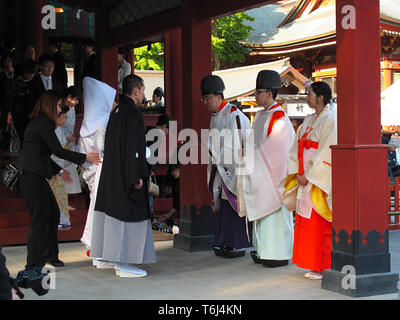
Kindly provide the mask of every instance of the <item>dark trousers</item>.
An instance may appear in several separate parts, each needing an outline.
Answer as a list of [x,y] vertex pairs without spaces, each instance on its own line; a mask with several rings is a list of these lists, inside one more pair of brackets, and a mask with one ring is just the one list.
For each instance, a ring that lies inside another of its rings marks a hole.
[[214,246],[219,247],[226,246],[235,249],[240,249],[250,247],[252,246],[251,238],[252,232],[252,226],[250,222],[248,226],[249,228],[249,234],[250,242],[247,235],[247,234],[245,217],[241,217],[235,211],[227,200],[222,199],[220,208],[216,213],[216,226],[215,231]]
[[25,169],[19,180],[19,190],[24,201],[31,218],[31,225],[28,236],[27,247],[27,263],[26,268],[44,267],[46,261],[58,259],[58,240],[57,236],[60,213],[58,205],[53,193],[45,177],[39,176],[26,170]]

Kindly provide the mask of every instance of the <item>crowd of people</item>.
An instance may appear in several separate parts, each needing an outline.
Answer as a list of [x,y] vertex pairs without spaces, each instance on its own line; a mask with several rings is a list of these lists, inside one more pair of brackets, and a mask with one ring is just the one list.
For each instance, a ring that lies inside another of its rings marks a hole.
[[[312,83],[308,90],[307,104],[317,112],[306,117],[296,133],[286,113],[275,100],[281,83],[279,74],[271,70],[263,70],[257,76],[255,96],[258,104],[265,109],[257,113],[252,125],[242,112],[224,99],[225,85],[220,77],[212,75],[204,77],[200,85],[202,100],[211,114],[210,129],[239,131],[243,144],[234,150],[245,165],[213,161],[223,153],[224,143],[214,147],[211,135],[209,145],[211,155],[207,178],[216,217],[214,252],[218,257],[235,258],[244,256],[247,248],[255,248],[250,254],[255,263],[274,268],[287,265],[290,259],[299,267],[311,270],[304,275],[310,279],[321,279],[323,271],[330,267],[332,213],[331,208],[331,162],[330,145],[336,144],[335,118],[328,105],[332,96],[330,86],[323,82]],[[57,199],[57,187],[51,187],[54,177],[69,184],[73,181],[72,164],[80,164],[84,169],[83,178],[90,190],[90,203],[84,232],[81,241],[86,247],[95,267],[99,269],[114,268],[118,277],[144,277],[148,272],[136,266],[156,262],[152,229],[151,198],[148,192],[149,179],[152,169],[147,162],[145,125],[139,107],[144,99],[145,85],[143,79],[135,75],[128,75],[124,78],[119,102],[115,101],[117,90],[92,77],[85,77],[83,82],[84,116],[77,147],[72,143],[70,126],[66,126],[67,116],[80,97],[78,89],[70,87],[65,100],[53,89],[45,90],[38,98],[25,131],[25,137],[18,164],[23,170],[18,187],[32,220],[28,238],[26,270],[37,275],[47,262],[59,268],[65,264],[58,257],[57,233],[63,211],[57,200],[63,202],[63,209],[68,205],[64,200]],[[170,118],[159,118],[159,130],[167,131]],[[179,179],[179,166],[169,168],[174,178]],[[247,160],[249,147],[255,157]],[[170,213],[161,218],[165,221],[172,217]],[[250,135],[244,134],[245,130],[252,128]],[[57,132],[59,127],[66,127],[65,131]],[[295,223],[292,213],[296,212]],[[250,162],[252,169],[246,167]]]
[[0,60],[1,64],[0,73],[0,130],[4,130],[5,126],[12,124],[15,128],[19,139],[22,145],[24,138],[24,133],[29,121],[29,116],[34,109],[36,103],[43,92],[49,90],[53,90],[62,97],[67,93],[67,73],[63,56],[58,50],[56,44],[50,43],[47,52],[37,58],[35,49],[33,45],[27,45],[24,49],[24,54],[18,61],[14,51],[9,51],[3,48],[0,54]]
[[[11,50],[4,47],[0,47],[0,131],[4,131],[7,126],[12,124],[16,131],[21,145],[24,138],[24,131],[28,123],[30,115],[40,95],[45,91],[50,89],[54,90],[63,97],[67,97],[70,93],[68,91],[68,77],[64,55],[59,49],[59,44],[55,42],[49,42],[47,52],[39,57],[36,56],[36,51],[34,45],[30,44],[25,46],[22,57],[16,57],[16,50]],[[80,77],[83,81],[84,77],[89,77],[100,80],[99,58],[95,51],[95,44],[92,39],[88,39],[83,42],[83,53],[84,57],[82,71]],[[117,60],[118,64],[118,93],[122,95],[122,84],[125,77],[131,73],[131,64],[125,60],[126,56],[126,52],[121,48],[119,48]],[[148,100],[144,97],[139,106],[160,108],[164,107],[162,99],[165,93],[161,87],[154,88],[152,99]],[[0,148],[4,151],[9,151],[9,141],[0,141]],[[74,119],[73,110],[71,109],[68,125],[71,125]],[[76,87],[81,88],[80,83]],[[74,98],[79,97],[77,94]]]

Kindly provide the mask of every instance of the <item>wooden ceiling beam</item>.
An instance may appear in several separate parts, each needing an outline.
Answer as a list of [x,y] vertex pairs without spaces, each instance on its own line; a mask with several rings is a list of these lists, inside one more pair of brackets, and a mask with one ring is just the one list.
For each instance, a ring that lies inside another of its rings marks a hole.
[[91,12],[96,11],[103,8],[107,9],[113,7],[118,4],[119,0],[84,0],[86,1],[78,0],[59,0],[60,2],[61,3],[67,6],[74,8],[79,8],[83,9],[88,12]]
[[133,22],[121,27],[116,28],[111,30],[107,30],[105,34],[104,45],[109,46],[122,45],[134,42],[142,41],[164,33],[165,31],[175,29],[181,27],[182,12],[181,8],[176,8],[139,21]]
[[196,18],[200,19],[215,19],[219,17],[229,15],[238,12],[254,8],[273,3],[278,2],[278,0],[232,0],[228,1],[208,0],[204,0],[200,1],[195,1],[196,11]]

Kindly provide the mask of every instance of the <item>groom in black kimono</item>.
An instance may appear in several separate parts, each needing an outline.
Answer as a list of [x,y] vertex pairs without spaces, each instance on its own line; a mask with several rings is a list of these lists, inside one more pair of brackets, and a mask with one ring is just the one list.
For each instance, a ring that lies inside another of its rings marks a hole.
[[[123,80],[123,94],[119,103],[112,112],[106,129],[103,164],[97,193],[95,210],[102,212],[107,216],[117,219],[120,224],[128,224],[127,229],[122,228],[121,230],[129,230],[129,225],[136,225],[142,229],[136,235],[134,240],[126,238],[122,243],[109,243],[104,246],[113,247],[111,251],[122,252],[126,255],[118,260],[109,257],[103,252],[103,260],[113,261],[116,265],[117,275],[125,274],[126,277],[141,276],[146,272],[131,265],[155,262],[155,257],[153,239],[146,229],[151,233],[150,212],[148,192],[148,182],[149,176],[147,168],[145,128],[143,118],[137,106],[141,103],[144,97],[144,87],[143,79],[135,75],[129,75]],[[123,235],[109,235],[112,240]],[[114,225],[111,229],[107,227],[103,230],[116,230]],[[151,257],[146,263],[146,257]],[[148,226],[145,221],[149,221]],[[135,257],[145,257],[137,259]],[[118,265],[123,265],[119,269]]]
[[[142,101],[135,101],[127,95],[123,95],[118,106],[111,113],[106,132],[104,152],[104,158],[97,196],[96,206],[96,210],[104,212],[108,215],[123,221],[130,222],[144,220],[150,218],[150,212],[148,202],[147,183],[149,175],[147,170],[145,129],[142,115],[136,106]],[[130,82],[133,87],[132,89],[139,93],[135,99],[139,99],[144,96],[144,88],[143,80],[139,77],[131,74],[126,83]],[[137,85],[141,85],[140,90]]]

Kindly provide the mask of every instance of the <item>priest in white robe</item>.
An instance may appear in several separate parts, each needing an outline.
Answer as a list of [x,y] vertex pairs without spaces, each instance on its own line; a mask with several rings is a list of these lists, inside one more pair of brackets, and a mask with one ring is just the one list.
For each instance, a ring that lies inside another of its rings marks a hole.
[[247,139],[243,155],[244,165],[239,169],[238,182],[238,192],[239,212],[240,216],[246,216],[249,221],[253,221],[253,244],[257,251],[250,252],[255,263],[261,263],[266,267],[277,267],[287,265],[292,256],[294,228],[292,212],[289,212],[283,204],[283,199],[278,187],[286,176],[287,168],[288,153],[294,141],[295,133],[292,125],[287,115],[280,105],[275,101],[281,82],[280,76],[276,71],[268,70],[262,70],[257,76],[255,97],[258,105],[265,108],[256,113],[251,132]]
[[234,258],[244,256],[246,248],[251,247],[251,241],[247,233],[247,227],[245,218],[240,217],[237,212],[237,190],[235,156],[239,150],[240,145],[235,137],[243,136],[243,130],[250,128],[250,121],[238,108],[224,100],[223,93],[225,89],[225,85],[220,77],[213,75],[208,75],[202,79],[201,84],[202,99],[207,108],[212,114],[210,122],[209,150],[211,155],[208,167],[208,184],[210,192],[213,197],[213,207],[216,214],[216,220],[214,246],[214,251],[217,256],[221,256],[225,258]]

